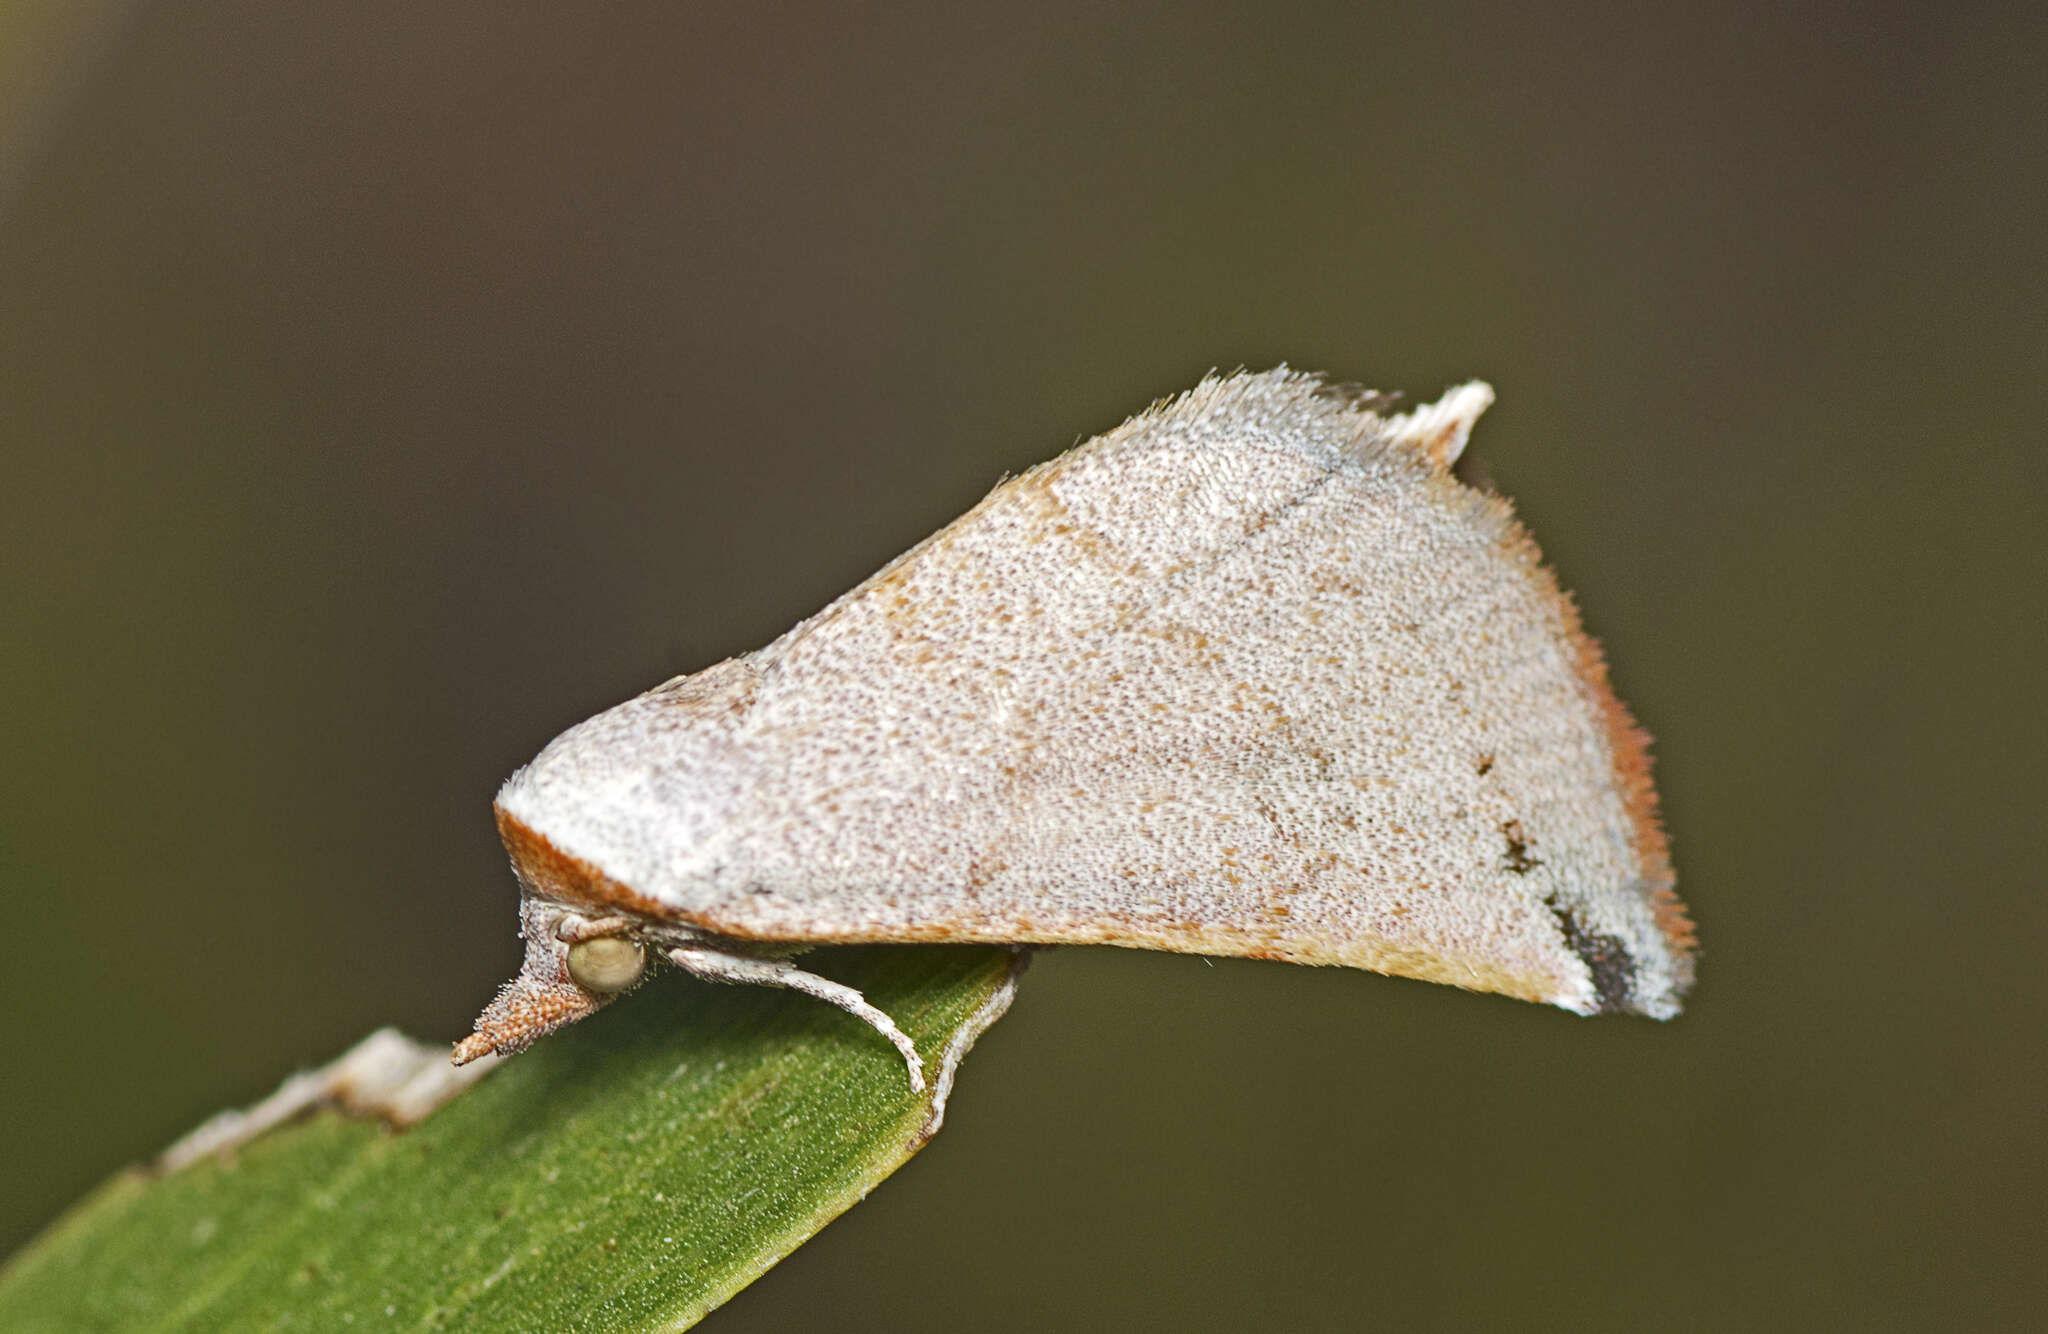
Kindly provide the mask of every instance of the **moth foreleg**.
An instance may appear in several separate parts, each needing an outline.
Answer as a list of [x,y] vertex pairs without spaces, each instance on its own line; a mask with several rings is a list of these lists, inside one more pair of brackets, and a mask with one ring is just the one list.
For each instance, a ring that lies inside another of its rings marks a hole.
[[727,953],[698,946],[668,948],[666,956],[680,968],[705,980],[722,983],[764,985],[792,990],[820,999],[857,1017],[891,1041],[906,1062],[912,1092],[922,1094],[926,1087],[921,1057],[912,1041],[886,1013],[867,1002],[859,990],[803,970],[788,961]]
[[958,1067],[977,1039],[1007,1011],[1019,990],[1019,981],[1031,959],[1031,946],[1009,946],[1013,958],[1005,977],[997,987],[954,1033],[940,1056],[929,1113],[917,1137],[917,1143],[927,1142],[941,1128]]

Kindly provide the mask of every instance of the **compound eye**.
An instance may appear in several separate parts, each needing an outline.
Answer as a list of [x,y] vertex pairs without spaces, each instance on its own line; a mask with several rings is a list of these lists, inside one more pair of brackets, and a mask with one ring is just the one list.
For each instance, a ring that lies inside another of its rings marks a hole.
[[614,994],[629,988],[640,979],[645,967],[645,951],[639,943],[619,937],[599,937],[578,942],[570,947],[567,960],[568,970],[573,980],[585,990],[600,995]]

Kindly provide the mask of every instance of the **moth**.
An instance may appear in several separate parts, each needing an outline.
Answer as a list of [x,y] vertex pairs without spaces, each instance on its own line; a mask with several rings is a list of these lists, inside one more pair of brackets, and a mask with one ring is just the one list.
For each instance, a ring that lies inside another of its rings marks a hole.
[[494,813],[520,887],[524,962],[453,1056],[514,1053],[638,983],[653,956],[705,980],[794,988],[855,1014],[896,1046],[921,1091],[924,1065],[909,1037],[857,992],[793,962],[807,946],[854,942],[1096,944],[1370,969],[1594,1013],[1674,1016],[1693,977],[1694,931],[1675,892],[1643,735],[1610,689],[1602,656],[1504,499],[1466,486],[1451,472],[1493,391],[1476,381],[1402,414],[1386,398],[1285,368],[1210,378],[1100,437],[996,486],[977,506],[766,647],[671,680],[567,730],[502,786]]

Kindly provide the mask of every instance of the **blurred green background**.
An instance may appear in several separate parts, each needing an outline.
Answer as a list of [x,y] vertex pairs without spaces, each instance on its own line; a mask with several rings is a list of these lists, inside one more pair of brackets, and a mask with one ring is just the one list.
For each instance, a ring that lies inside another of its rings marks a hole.
[[1611,653],[1619,688],[1655,735],[1681,887],[1703,926],[1701,984],[1678,1022],[1602,1020],[1370,975],[1096,950],[1052,953],[968,1067],[946,1134],[897,1178],[714,1318],[715,1328],[2015,1329],[2043,1318],[2043,723],[2044,21],[2038,5],[1352,5],[151,6],[11,5],[0,23],[0,863],[12,945],[1,976],[5,1251],[97,1179],[385,1022],[453,1038],[516,962],[514,894],[487,811],[496,784],[559,729],[654,682],[769,640],[1016,471],[1219,368],[1284,361],[1420,396],[1476,374],[1501,392],[1472,449],[1529,520]]

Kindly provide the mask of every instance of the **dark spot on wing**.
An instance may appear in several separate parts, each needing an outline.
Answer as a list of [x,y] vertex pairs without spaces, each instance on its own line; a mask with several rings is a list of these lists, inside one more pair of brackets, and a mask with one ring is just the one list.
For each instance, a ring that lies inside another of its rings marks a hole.
[[1491,772],[1495,763],[1495,757],[1491,754],[1485,754],[1480,756],[1476,764],[1476,773],[1482,777]]
[[1570,909],[1559,903],[1554,895],[1545,900],[1571,951],[1587,965],[1599,1002],[1599,1014],[1633,1011],[1631,1004],[1635,967],[1623,941],[1615,937],[1591,932],[1580,924]]
[[1518,875],[1525,875],[1531,870],[1545,863],[1530,854],[1531,840],[1519,820],[1511,820],[1502,824],[1501,831],[1506,841],[1506,851],[1503,862],[1507,870]]

